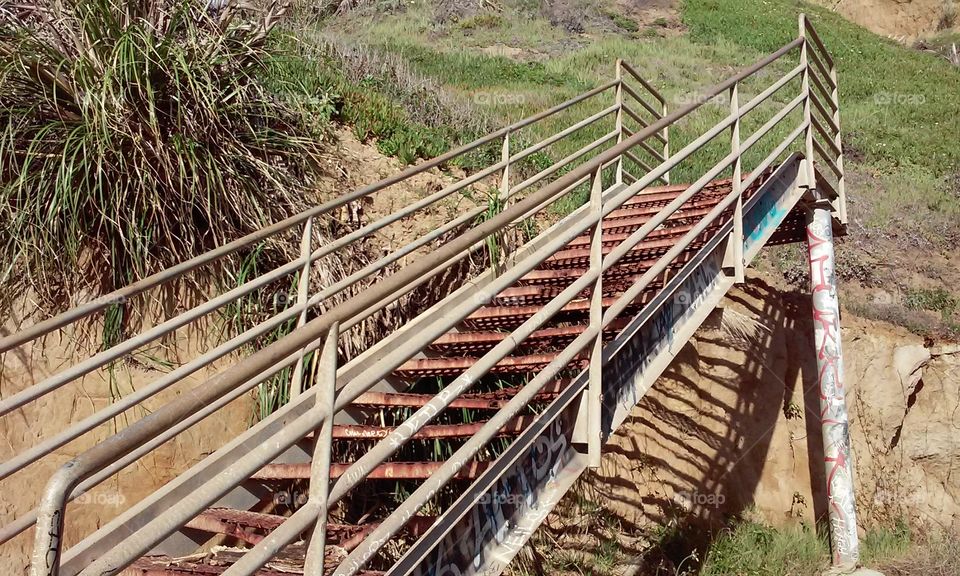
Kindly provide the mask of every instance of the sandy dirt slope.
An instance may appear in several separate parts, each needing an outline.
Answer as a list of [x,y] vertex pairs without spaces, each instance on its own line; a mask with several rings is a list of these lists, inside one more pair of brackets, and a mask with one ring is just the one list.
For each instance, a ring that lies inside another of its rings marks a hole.
[[[824,471],[818,416],[817,373],[809,295],[754,275],[744,286],[733,289],[719,310],[696,335],[628,419],[606,451],[601,471],[588,481],[599,498],[628,526],[661,526],[673,520],[716,529],[733,516],[754,508],[768,523],[811,522],[825,514]],[[903,518],[918,528],[960,527],[960,486],[955,477],[960,467],[960,348],[947,346],[925,347],[923,340],[897,327],[845,314],[842,320],[845,372],[861,526],[888,525]],[[725,314],[743,315],[757,324],[746,335],[732,336],[718,316]]]
[[[907,40],[930,35],[940,31],[946,11],[950,10],[949,5],[954,4],[954,10],[960,10],[960,6],[950,0],[813,0],[818,4],[831,8],[846,18],[878,34]],[[954,21],[951,26],[956,30],[960,21]]]

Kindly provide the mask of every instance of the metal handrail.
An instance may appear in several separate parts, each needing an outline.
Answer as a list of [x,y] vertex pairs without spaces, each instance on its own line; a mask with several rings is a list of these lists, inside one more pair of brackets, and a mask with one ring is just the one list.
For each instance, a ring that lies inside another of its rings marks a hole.
[[[156,394],[286,322],[299,316],[302,326],[307,310],[392,263],[480,216],[485,209],[478,207],[311,296],[304,299],[305,273],[310,263],[399,219],[486,178],[508,170],[511,165],[610,115],[616,107],[611,106],[442,189],[398,211],[335,240],[309,254],[309,230],[313,217],[309,216],[304,220],[303,253],[300,258],[181,314],[136,337],[124,341],[22,392],[0,401],[0,414],[9,412],[137,349],[142,345],[165,335],[212,311],[285,275],[300,271],[301,277],[298,299],[295,304],[156,380],[33,446],[0,465],[0,479],[5,478]],[[467,152],[493,140],[495,135],[502,134],[506,146],[513,132],[603,93],[616,83],[609,82],[543,112],[522,120],[439,158],[404,171],[407,176],[419,173],[457,154]],[[609,133],[506,191],[505,196],[511,196],[543,180],[580,157],[595,150],[611,140],[615,134]],[[112,302],[122,293],[125,297],[172,279],[185,270],[186,263],[101,298]],[[122,458],[123,466],[110,466],[114,473],[161,444],[156,439],[168,439],[188,427],[179,425]],[[37,515],[35,510],[0,528],[0,542],[5,542],[34,523]],[[65,319],[96,311],[88,303],[53,319],[47,328],[51,330]],[[81,484],[67,499],[76,498],[109,476],[99,473]],[[4,342],[15,342],[41,336],[44,331],[42,323],[9,338]],[[385,188],[402,179],[402,174],[365,188],[349,197],[362,196]],[[188,262],[199,265],[227,254],[234,242]],[[291,387],[300,385],[303,354],[299,354]],[[206,407],[188,420],[192,425],[215,411]],[[277,230],[289,229],[301,220],[290,219],[271,228]],[[327,203],[309,212],[327,211],[343,203],[335,201]],[[247,239],[261,240],[263,235],[250,235]],[[241,387],[248,389],[257,384],[248,382]],[[345,323],[345,329],[355,325],[356,321]]]
[[[647,126],[645,122],[623,102],[622,92],[630,87],[623,80],[623,71],[637,81],[651,94],[660,105],[661,111],[659,115],[654,111],[654,116],[661,118],[669,114],[666,100],[658,90],[645,79],[628,63],[622,60],[617,61],[617,74],[620,81],[617,98],[620,103],[622,111],[628,114],[643,127]],[[656,152],[645,142],[641,142],[641,147],[650,154],[659,162],[664,162],[670,155],[669,138],[669,126],[665,126],[662,131],[655,136],[662,144],[662,152]],[[622,117],[618,117],[618,125],[627,135],[632,135],[631,131],[623,125]],[[669,185],[670,181],[670,175],[667,171],[660,180]],[[625,173],[634,183],[638,179],[631,174]],[[619,166],[619,171],[623,173],[622,160]],[[640,97],[631,94],[636,100]]]
[[101,311],[118,302],[123,302],[151,289],[181,277],[202,266],[219,260],[245,247],[253,245],[303,223],[313,217],[320,216],[431,169],[439,167],[484,145],[559,113],[587,99],[602,93],[616,85],[616,81],[610,81],[593,89],[552,107],[511,124],[466,144],[418,164],[409,167],[384,179],[343,195],[249,234],[209,251],[123,287],[10,335],[0,338],[0,354]]
[[[521,204],[525,202],[530,203],[532,204],[534,200],[533,198],[529,197],[525,199],[520,201],[517,205],[514,205],[514,208],[518,208]],[[136,426],[142,427],[146,427],[147,425],[147,424],[146,420],[144,420],[139,423],[134,425],[134,427],[138,427]],[[309,323],[312,324],[323,320],[323,318],[322,318]],[[502,218],[506,216],[506,214],[501,214],[500,218]],[[483,237],[477,237],[476,240],[479,240]],[[470,240],[462,239],[461,240],[461,244],[464,240],[468,241]],[[402,275],[403,271],[402,271],[398,274]],[[481,228],[484,226],[482,225],[477,228]],[[336,312],[336,309],[335,309],[331,312]],[[452,242],[454,243],[458,242],[456,241]],[[308,327],[310,326],[308,323]],[[256,355],[257,354],[253,355],[256,356]],[[282,340],[281,343],[283,342]],[[160,409],[163,410],[165,409]],[[635,136],[634,138],[636,138]],[[507,221],[509,221],[508,219]],[[295,332],[294,334],[296,334]],[[252,356],[251,358],[253,358]],[[172,407],[171,405],[170,407]],[[556,186],[556,183],[555,184]],[[549,186],[548,187],[549,189]]]
[[[22,391],[0,401],[0,416],[19,408],[180,328],[285,276],[301,271],[300,294],[307,288],[306,273],[310,264],[409,215],[484,179],[588,126],[599,122],[615,110],[611,106],[557,133],[411,204],[398,211],[360,228],[274,270],[270,271],[93,356]],[[291,307],[276,314],[212,350],[179,367],[172,372],[19,454],[0,465],[0,481],[112,418],[175,384],[191,374],[299,315],[301,326],[307,310],[318,305],[328,298],[373,275],[407,255],[480,216],[484,209],[477,207],[314,295],[307,301],[302,297]],[[79,307],[3,339],[3,346],[16,346],[95,312],[99,301],[115,302],[174,279],[194,268],[264,238],[261,232],[244,238]],[[511,133],[607,91],[615,84],[609,82],[596,88],[435,159],[407,170],[399,175],[364,188],[343,198],[358,198],[386,188],[408,177],[490,142],[498,133],[507,139]],[[304,248],[309,251],[309,228],[315,215],[327,212],[343,204],[342,197],[268,228],[275,234],[303,222],[305,227]],[[544,179],[573,160],[568,156],[508,191],[508,195],[516,193]],[[579,151],[579,156],[588,153],[608,141],[607,137],[593,142]],[[13,535],[5,528],[0,533],[0,543]]]
[[[464,257],[488,237],[544,208],[584,181],[591,181],[591,203],[556,225],[507,269],[472,289],[493,295],[512,284],[574,238],[592,230],[590,269],[517,329],[420,410],[348,468],[325,498],[311,494],[311,501],[229,569],[225,574],[251,574],[281,547],[317,521],[317,515],[337,501],[460,394],[578,294],[601,280],[602,274],[712,180],[734,163],[739,167],[742,155],[803,103],[806,117],[744,180],[737,174],[735,187],[602,315],[599,297],[592,300],[590,325],[426,482],[368,536],[335,573],[343,575],[354,574],[434,491],[445,483],[542,386],[591,344],[599,351],[601,329],[615,319],[696,238],[737,202],[734,219],[740,218],[743,194],[805,131],[812,136],[809,101],[813,98],[809,85],[744,141],[735,136],[733,151],[604,257],[599,249],[599,231],[604,218],[728,128],[739,126],[740,119],[810,67],[803,62],[743,106],[733,100],[730,114],[675,155],[668,155],[643,177],[603,198],[601,184],[603,171],[704,104],[709,99],[736,86],[796,48],[809,46],[803,35],[733,77],[705,92],[708,96],[661,117],[607,149],[548,184],[509,204],[504,210],[353,297],[207,381],[203,386],[172,402],[88,450],[57,471],[49,483],[41,506],[34,557],[35,575],[50,559],[57,570],[66,499],[74,487],[105,467],[149,444],[177,423],[195,417],[205,403],[216,403],[251,380],[296,362],[301,355],[331,341],[329,334],[340,333],[351,325]],[[458,299],[447,297],[452,308],[409,342],[367,363],[340,388],[333,402],[316,402],[321,393],[329,396],[334,388],[327,370],[326,385],[311,388],[295,400],[297,406],[314,407],[295,417],[263,447],[227,473],[209,481],[188,498],[162,512],[116,547],[89,564],[82,574],[111,573],[122,568],[206,506],[310,430],[333,423],[331,417],[435,338],[482,305],[483,298]],[[503,165],[507,191],[509,161]],[[292,408],[271,418],[296,413]],[[591,456],[597,454],[591,435]],[[329,352],[320,356],[333,364]],[[333,380],[350,370],[350,363]],[[597,391],[591,376],[591,395]],[[593,415],[591,428],[600,426]],[[309,571],[317,570],[313,559]]]
[[[809,116],[812,130],[808,139],[807,154],[812,160],[815,153],[821,162],[827,165],[836,179],[836,185],[823,178],[823,171],[818,171],[819,180],[827,184],[826,188],[836,199],[836,205],[841,222],[846,223],[845,171],[843,165],[842,139],[840,125],[840,106],[836,64],[819,35],[805,14],[800,14],[799,19],[799,36],[805,40],[802,62],[807,68],[806,73],[817,90],[811,92],[811,102],[815,110],[827,124],[826,128],[811,112]],[[817,141],[818,136],[835,155],[831,156]]]

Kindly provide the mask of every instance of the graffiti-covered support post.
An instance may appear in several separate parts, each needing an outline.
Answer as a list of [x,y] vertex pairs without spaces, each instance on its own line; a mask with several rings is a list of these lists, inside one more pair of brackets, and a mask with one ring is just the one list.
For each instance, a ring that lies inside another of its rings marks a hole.
[[811,278],[814,331],[817,354],[820,408],[833,565],[838,568],[853,568],[857,563],[859,554],[848,417],[845,401],[840,328],[840,318],[836,276],[831,212],[829,202],[819,201],[808,215],[807,230]]

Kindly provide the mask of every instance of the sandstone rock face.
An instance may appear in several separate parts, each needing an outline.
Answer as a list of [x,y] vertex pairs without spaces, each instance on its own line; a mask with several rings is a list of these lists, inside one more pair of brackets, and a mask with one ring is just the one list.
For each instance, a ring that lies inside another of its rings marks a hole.
[[[705,528],[717,527],[734,516],[753,510],[769,523],[812,522],[826,515],[825,484],[818,407],[817,371],[808,293],[786,290],[755,276],[727,296],[721,312],[714,313],[633,412],[609,445],[601,469],[588,480],[606,506],[630,526],[659,525],[672,521],[689,522]],[[846,386],[855,468],[859,521],[861,526],[905,520],[919,527],[946,527],[960,523],[960,376],[960,354],[932,356],[920,338],[898,328],[845,315],[842,320]],[[751,334],[726,329],[722,314],[748,318],[757,325]]]
[[[118,362],[111,370],[98,370],[0,418],[0,460],[5,462],[136,390],[140,390],[178,365],[193,358],[210,347],[206,336],[214,332],[191,330],[146,347],[133,361]],[[70,504],[67,509],[65,537],[68,547],[106,523],[247,428],[253,417],[253,398],[249,393],[164,444]],[[201,370],[136,407],[102,424],[44,458],[0,482],[0,524],[5,525],[32,511],[52,473],[61,465],[186,391],[200,385],[237,357],[229,355],[208,368]],[[6,398],[68,368],[97,350],[103,326],[92,324],[80,329],[64,329],[34,343],[17,348],[0,357],[0,394]],[[25,574],[34,534],[31,529],[0,547],[0,574]],[[10,317],[3,327],[4,333],[12,333],[27,325]]]

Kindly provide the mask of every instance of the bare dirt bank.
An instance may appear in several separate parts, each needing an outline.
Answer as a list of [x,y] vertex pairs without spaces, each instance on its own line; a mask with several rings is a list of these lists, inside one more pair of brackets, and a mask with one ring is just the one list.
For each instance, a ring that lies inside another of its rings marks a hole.
[[955,28],[959,23],[955,14],[960,7],[951,0],[815,0],[816,3],[832,9],[848,19],[878,34],[895,38],[912,39],[933,34],[945,28]]
[[[809,524],[826,514],[825,482],[818,414],[817,370],[808,294],[778,287],[755,275],[744,286],[731,290],[723,306],[686,346],[664,376],[654,385],[608,447],[601,469],[586,481],[594,495],[627,526],[648,527],[676,522],[711,530],[748,511],[776,526],[798,521]],[[894,326],[845,315],[842,320],[845,372],[860,526],[888,525],[900,520],[922,529],[957,528],[960,517],[960,389],[960,356],[947,347],[926,348],[920,338]],[[721,327],[720,314],[747,318],[747,328],[739,337]]]

